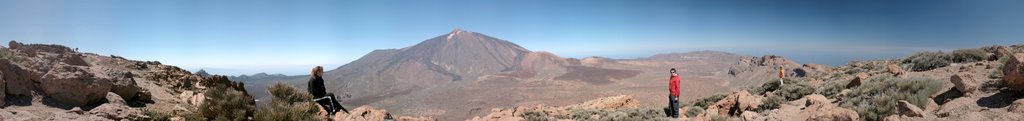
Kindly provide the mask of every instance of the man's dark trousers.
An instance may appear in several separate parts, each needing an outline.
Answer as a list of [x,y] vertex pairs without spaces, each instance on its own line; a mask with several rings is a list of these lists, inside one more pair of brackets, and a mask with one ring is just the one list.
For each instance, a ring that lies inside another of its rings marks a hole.
[[679,106],[678,102],[677,97],[672,96],[668,96],[669,98],[669,107],[670,109],[668,110],[669,116],[673,117],[674,118],[678,118],[679,116]]

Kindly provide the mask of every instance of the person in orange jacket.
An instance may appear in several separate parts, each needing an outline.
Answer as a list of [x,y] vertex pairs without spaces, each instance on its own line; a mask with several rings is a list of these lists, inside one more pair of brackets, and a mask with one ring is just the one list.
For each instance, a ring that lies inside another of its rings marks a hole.
[[785,70],[783,66],[779,66],[779,71],[780,85],[784,85],[783,78],[784,80],[785,74]]
[[679,104],[678,104],[680,92],[680,80],[679,76],[676,72],[676,68],[671,68],[670,71],[669,88],[670,93],[669,98],[669,108],[668,112],[670,117],[677,118],[679,117]]

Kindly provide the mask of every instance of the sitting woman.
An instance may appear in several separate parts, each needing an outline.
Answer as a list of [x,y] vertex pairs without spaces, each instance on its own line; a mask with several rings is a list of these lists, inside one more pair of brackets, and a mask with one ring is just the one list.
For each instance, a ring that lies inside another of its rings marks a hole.
[[324,81],[322,77],[323,73],[323,68],[320,66],[315,66],[312,70],[310,79],[308,83],[308,89],[309,93],[313,96],[314,100],[317,103],[331,114],[333,115],[336,112],[340,110],[348,113],[348,111],[343,107],[341,105],[337,100],[336,96],[332,93],[327,93],[325,88]]

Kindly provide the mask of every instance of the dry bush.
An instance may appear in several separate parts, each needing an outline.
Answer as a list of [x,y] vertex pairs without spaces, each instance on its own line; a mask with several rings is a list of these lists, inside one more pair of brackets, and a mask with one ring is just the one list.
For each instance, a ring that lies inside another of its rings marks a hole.
[[848,97],[843,97],[841,102],[841,107],[853,109],[865,120],[879,120],[894,113],[895,106],[899,100],[905,100],[919,107],[924,107],[929,102],[929,96],[939,91],[942,86],[942,82],[934,79],[918,77],[900,78],[889,76],[879,76],[872,79],[866,83],[853,89]]
[[261,108],[257,113],[256,120],[263,121],[299,121],[320,120],[318,115],[319,111],[318,105],[312,101],[312,95],[304,91],[301,91],[290,85],[279,82],[267,89],[272,97],[272,101],[269,108]]

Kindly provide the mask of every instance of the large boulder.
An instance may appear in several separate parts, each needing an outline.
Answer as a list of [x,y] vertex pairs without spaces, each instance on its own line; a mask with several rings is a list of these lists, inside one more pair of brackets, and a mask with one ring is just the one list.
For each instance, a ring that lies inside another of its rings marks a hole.
[[1016,53],[1006,61],[1002,70],[1004,75],[1003,80],[1007,86],[1013,89],[1018,90],[1024,90],[1024,53]]
[[382,109],[376,109],[370,106],[362,106],[352,110],[348,113],[340,112],[335,114],[334,121],[381,121],[385,119],[393,119],[387,111]]
[[804,97],[806,101],[804,104],[805,104],[805,107],[809,107],[813,105],[822,105],[830,103],[830,101],[825,96],[818,94],[811,94],[813,95],[808,95]]
[[900,100],[897,104],[897,110],[896,110],[898,114],[911,117],[921,117],[925,115],[925,112],[920,108],[904,100]]
[[955,88],[961,92],[970,95],[975,93],[975,92],[979,87],[981,83],[981,82],[975,79],[969,74],[956,74],[952,76],[951,75],[950,81],[953,83]]
[[101,79],[111,80],[112,84],[111,92],[113,92],[120,96],[124,99],[130,100],[135,98],[141,89],[141,88],[137,86],[136,81],[132,77],[134,76],[131,72],[123,71],[107,68],[103,68],[101,72],[98,73],[97,78],[103,78]]
[[1024,115],[1024,99],[1019,99],[1010,104],[1007,109],[1010,113],[1011,112]]
[[761,104],[761,97],[752,95],[745,90],[737,91],[732,93],[714,104],[709,106],[708,110],[714,109],[718,112],[705,112],[708,113],[717,113],[722,116],[729,115],[739,115],[744,111],[753,110],[757,109]]
[[42,74],[37,74],[27,70],[22,69],[21,67],[16,65],[12,63],[7,59],[0,59],[0,72],[2,72],[4,83],[4,89],[5,93],[8,93],[14,95],[20,95],[27,96],[31,95],[30,91],[33,86],[33,82],[30,77],[37,75],[41,75]]
[[86,67],[69,65],[60,63],[44,75],[41,78],[40,86],[46,95],[56,100],[72,106],[82,106],[99,101],[104,98],[111,88],[111,84],[110,80],[93,78],[95,77],[87,71]]
[[850,88],[854,87],[859,86],[867,81],[870,76],[867,73],[861,72],[855,75],[854,79],[849,82],[846,86],[846,88]]
[[125,105],[128,103],[121,97],[123,96],[116,95],[118,94],[112,92],[108,92],[106,96],[105,97],[106,103],[111,104],[120,104]]
[[4,72],[0,71],[0,108],[4,107],[5,103],[6,91],[6,82],[4,78],[3,77],[3,73]]

